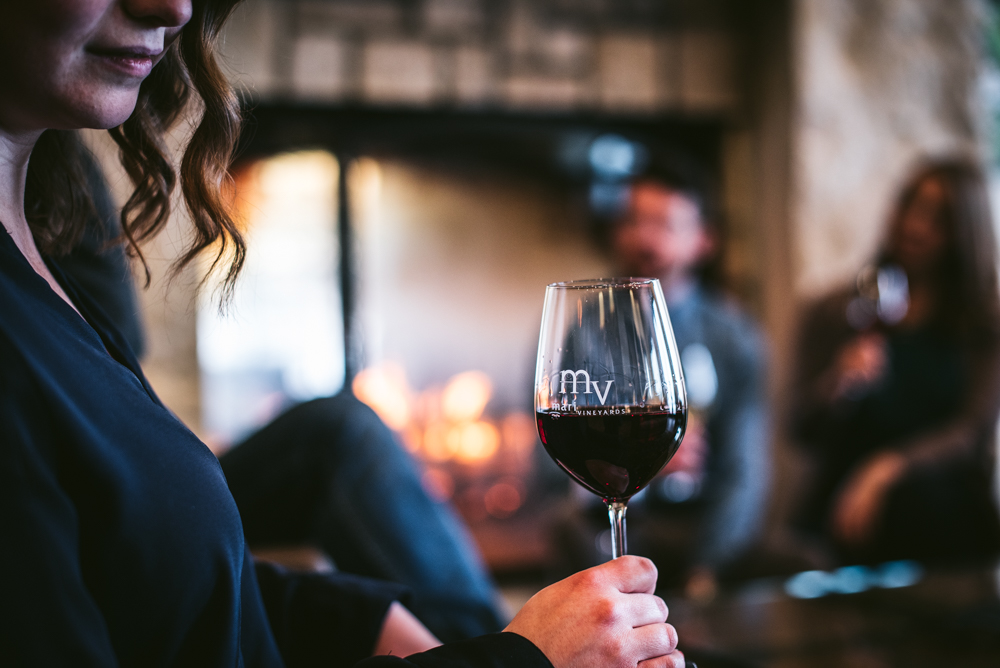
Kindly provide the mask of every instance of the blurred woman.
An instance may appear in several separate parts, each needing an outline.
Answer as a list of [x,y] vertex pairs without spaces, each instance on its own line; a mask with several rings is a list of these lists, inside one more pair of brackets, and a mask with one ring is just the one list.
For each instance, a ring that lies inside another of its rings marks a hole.
[[[124,338],[90,297],[60,271],[59,260],[78,244],[91,209],[78,140],[66,130],[110,127],[136,189],[123,212],[123,232],[132,247],[160,231],[170,215],[172,190],[179,179],[193,225],[182,265],[212,247],[221,266],[229,252],[228,285],[236,278],[245,249],[221,195],[239,126],[238,105],[213,57],[216,39],[234,0],[36,0],[0,3],[0,515],[0,641],[5,665],[58,666],[348,666],[372,654],[396,654],[368,660],[368,666],[683,666],[663,602],[653,595],[657,573],[647,560],[625,557],[554,584],[529,601],[504,633],[431,649],[437,642],[399,602],[399,588],[360,578],[299,576],[251,563],[238,513],[217,460],[156,398]],[[182,159],[179,178],[165,152],[162,135],[182,113],[193,91],[200,97],[201,115]]]
[[816,474],[798,523],[807,533],[826,538],[842,559],[871,561],[905,557],[929,560],[969,560],[994,555],[1000,545],[1000,530],[990,491],[997,419],[1000,408],[1000,302],[997,295],[996,250],[986,186],[980,169],[960,159],[932,162],[917,171],[902,190],[876,263],[859,277],[859,286],[824,298],[806,314],[801,332],[793,400],[793,429],[799,443],[815,457]]

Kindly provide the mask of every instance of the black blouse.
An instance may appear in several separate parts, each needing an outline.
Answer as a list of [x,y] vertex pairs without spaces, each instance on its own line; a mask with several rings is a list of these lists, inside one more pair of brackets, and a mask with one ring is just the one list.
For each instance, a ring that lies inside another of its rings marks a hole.
[[[127,344],[96,305],[64,277],[54,262],[49,266],[85,318],[73,311],[29,265],[6,231],[0,232],[0,662],[5,665],[86,666],[261,666],[351,665],[370,653],[389,604],[403,593],[395,586],[347,576],[294,576],[273,567],[254,565],[245,544],[239,515],[215,456],[157,399]],[[542,653],[523,637],[508,632],[448,646],[408,658],[373,658],[363,666],[551,666]]]

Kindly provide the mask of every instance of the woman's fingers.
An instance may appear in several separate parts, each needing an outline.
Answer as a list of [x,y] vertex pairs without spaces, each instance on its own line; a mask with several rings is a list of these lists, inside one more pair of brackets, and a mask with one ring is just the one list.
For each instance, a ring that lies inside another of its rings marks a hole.
[[652,624],[657,624],[665,622],[668,616],[668,607],[660,597],[649,594],[632,594],[627,596],[622,600],[620,612],[630,620],[632,626],[636,628]]
[[626,555],[600,565],[596,569],[601,570],[609,583],[622,593],[637,593],[654,594],[657,578],[657,570],[653,562],[646,558],[636,556]]
[[668,655],[642,661],[637,664],[639,668],[686,668],[686,663],[684,655],[681,651],[675,651]]
[[[667,655],[676,647],[677,635],[673,627],[665,623],[668,611],[663,601],[654,595],[657,568],[648,559],[626,556],[576,574],[544,589],[529,600],[505,630],[519,634],[536,644],[556,668],[633,668],[641,662]],[[678,667],[683,664],[672,660],[648,665]]]
[[676,649],[678,638],[676,630],[672,625],[664,623],[657,623],[644,626],[633,630],[633,641],[639,664],[643,661],[668,655]]

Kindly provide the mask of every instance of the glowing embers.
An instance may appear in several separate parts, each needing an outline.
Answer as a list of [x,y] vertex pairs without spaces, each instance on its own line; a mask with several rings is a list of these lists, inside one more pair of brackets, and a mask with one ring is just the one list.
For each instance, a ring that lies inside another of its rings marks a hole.
[[408,387],[402,367],[395,364],[386,364],[379,367],[369,368],[362,371],[355,377],[352,388],[356,397],[373,409],[390,428],[396,431],[402,431],[410,424],[411,414],[412,393]]
[[478,371],[467,371],[454,376],[448,383],[442,393],[442,411],[446,419],[457,421],[476,421],[482,415],[492,394],[492,383],[487,375]]
[[513,516],[523,505],[528,495],[524,480],[531,472],[536,437],[532,418],[526,413],[512,412],[495,419],[486,411],[492,394],[492,380],[482,371],[465,371],[454,376],[442,387],[432,387],[420,392],[410,389],[401,365],[388,363],[363,370],[354,380],[353,389],[356,396],[371,407],[393,429],[399,433],[403,444],[426,466],[421,479],[429,494],[440,500],[453,499],[470,522],[490,517],[501,519]]

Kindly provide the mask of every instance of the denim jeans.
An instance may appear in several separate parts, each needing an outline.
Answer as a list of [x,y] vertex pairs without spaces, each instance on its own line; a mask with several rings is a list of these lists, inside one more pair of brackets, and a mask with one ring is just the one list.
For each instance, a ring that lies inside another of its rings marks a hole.
[[464,525],[449,505],[432,500],[422,487],[417,466],[390,431],[371,409],[345,391],[333,397],[314,400],[294,407],[221,457],[222,466],[241,514],[248,544],[260,546],[312,544],[328,553],[340,571],[407,584],[414,594],[409,607],[443,642],[499,631],[504,623],[497,592]]

